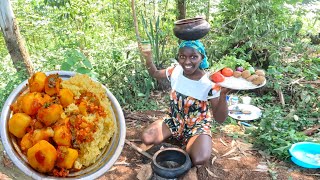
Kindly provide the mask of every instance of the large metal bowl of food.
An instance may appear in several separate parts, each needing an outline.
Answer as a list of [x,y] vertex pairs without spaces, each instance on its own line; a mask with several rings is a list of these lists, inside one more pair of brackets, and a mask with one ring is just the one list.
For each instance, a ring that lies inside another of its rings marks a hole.
[[[96,179],[106,173],[113,165],[119,157],[124,145],[126,131],[124,115],[122,109],[114,95],[104,86],[85,75],[76,74],[75,72],[63,71],[52,71],[50,72],[42,73],[42,80],[46,86],[42,89],[37,81],[41,81],[41,75],[35,77],[35,75],[21,83],[8,97],[3,107],[1,114],[1,139],[6,153],[16,166],[23,172],[34,179]],[[54,120],[55,115],[51,113],[60,112],[58,118]],[[37,112],[33,109],[39,104]],[[39,103],[35,97],[40,97]]]

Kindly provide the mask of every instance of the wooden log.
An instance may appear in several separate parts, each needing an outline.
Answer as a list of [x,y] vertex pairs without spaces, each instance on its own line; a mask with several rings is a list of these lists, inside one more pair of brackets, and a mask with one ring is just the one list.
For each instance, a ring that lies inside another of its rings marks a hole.
[[152,156],[148,153],[145,151],[144,151],[136,145],[133,143],[127,140],[125,140],[125,143],[137,151],[141,154],[147,157],[147,158],[152,159]]

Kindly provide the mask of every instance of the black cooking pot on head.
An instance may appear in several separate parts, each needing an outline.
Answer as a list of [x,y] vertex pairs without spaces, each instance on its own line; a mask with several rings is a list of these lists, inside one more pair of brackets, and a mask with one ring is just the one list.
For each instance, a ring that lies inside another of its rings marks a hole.
[[189,156],[186,152],[181,149],[177,148],[167,148],[157,151],[154,155],[152,161],[152,168],[155,174],[163,178],[174,179],[172,178],[177,178],[184,174],[185,173],[190,169],[192,164]]
[[210,25],[204,18],[200,17],[196,17],[194,18],[190,18],[178,20],[179,21],[174,22],[174,27],[173,31],[175,36],[180,39],[185,40],[197,40],[203,38],[210,30]]

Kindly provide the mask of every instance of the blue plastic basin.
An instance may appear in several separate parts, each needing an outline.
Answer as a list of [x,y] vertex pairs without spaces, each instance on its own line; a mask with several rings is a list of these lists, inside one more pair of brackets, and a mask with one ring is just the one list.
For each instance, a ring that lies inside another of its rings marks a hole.
[[292,156],[291,159],[294,163],[302,167],[307,168],[320,168],[320,145],[319,143],[305,142],[301,142],[293,144],[289,150],[290,155]]

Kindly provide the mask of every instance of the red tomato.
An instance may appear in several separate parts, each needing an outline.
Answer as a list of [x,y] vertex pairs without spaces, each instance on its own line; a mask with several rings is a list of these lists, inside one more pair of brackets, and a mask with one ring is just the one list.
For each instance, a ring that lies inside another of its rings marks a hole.
[[233,70],[230,68],[223,68],[221,72],[223,76],[224,75],[225,77],[229,77],[233,75]]
[[225,78],[220,72],[215,72],[217,73],[212,74],[210,77],[211,80],[216,83],[222,82],[226,79]]

